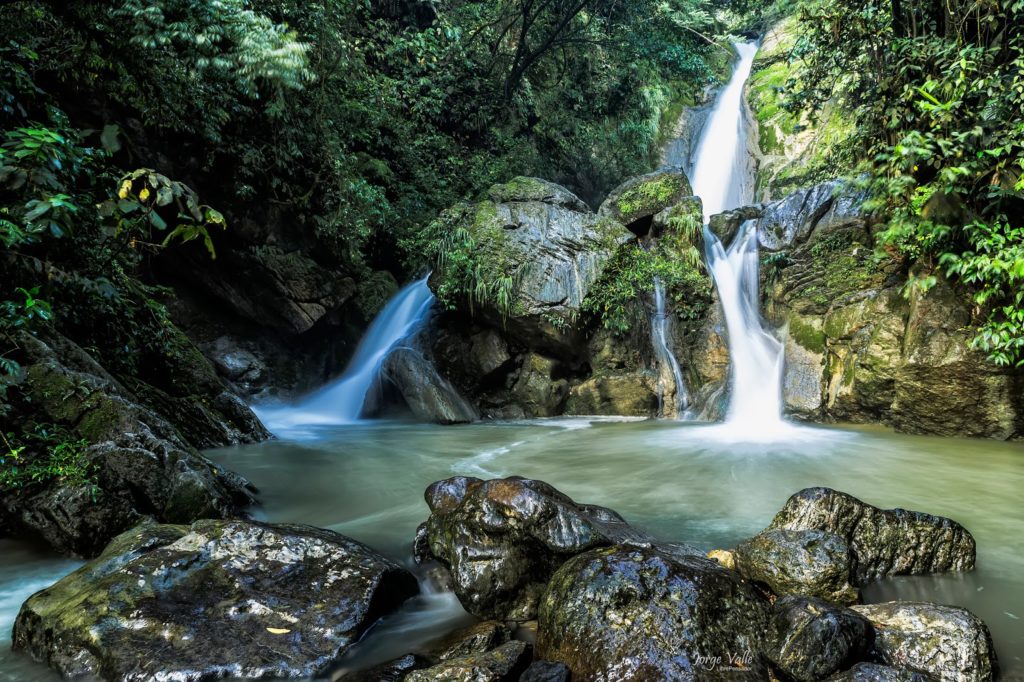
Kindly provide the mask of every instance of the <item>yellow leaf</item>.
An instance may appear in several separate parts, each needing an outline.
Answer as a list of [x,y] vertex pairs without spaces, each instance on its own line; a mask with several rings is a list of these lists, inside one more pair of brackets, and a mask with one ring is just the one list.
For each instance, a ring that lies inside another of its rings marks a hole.
[[149,197],[150,193],[148,188],[143,188],[141,192],[139,194],[139,198],[141,201],[145,201]]
[[286,634],[290,632],[290,629],[277,628],[267,627],[266,630],[273,634]]
[[122,184],[118,193],[119,198],[123,199],[127,198],[132,182],[129,180],[125,180]]

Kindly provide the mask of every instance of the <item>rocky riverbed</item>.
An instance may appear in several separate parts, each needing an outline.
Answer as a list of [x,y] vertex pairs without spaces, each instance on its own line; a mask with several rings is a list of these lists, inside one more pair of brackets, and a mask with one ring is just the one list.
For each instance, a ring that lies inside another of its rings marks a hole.
[[[977,556],[973,536],[956,521],[919,512],[880,509],[827,487],[796,492],[762,533],[733,547],[706,553],[684,543],[659,540],[634,527],[613,510],[577,502],[543,481],[513,477],[486,480],[459,475],[433,484],[424,492],[430,513],[412,541],[416,562],[449,585],[477,623],[368,670],[346,672],[342,680],[663,680],[667,679],[918,680],[994,680],[999,668],[988,627],[968,609],[920,601],[861,605],[857,588],[886,576],[972,570]],[[117,537],[98,558],[25,601],[14,627],[14,646],[68,676],[91,676],[106,680],[247,678],[270,679],[328,673],[364,632],[418,591],[410,571],[344,535],[307,526],[237,521],[200,521],[188,526],[145,523]]]

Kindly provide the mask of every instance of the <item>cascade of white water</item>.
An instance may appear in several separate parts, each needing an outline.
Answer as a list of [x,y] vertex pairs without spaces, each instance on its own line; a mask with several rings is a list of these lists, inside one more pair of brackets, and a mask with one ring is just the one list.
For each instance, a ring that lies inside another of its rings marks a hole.
[[404,287],[390,300],[373,321],[358,346],[344,373],[337,379],[311,394],[295,405],[253,408],[256,413],[271,431],[301,425],[326,425],[351,423],[359,420],[371,391],[376,387],[383,362],[391,350],[416,331],[429,314],[434,298],[425,277]]
[[[726,417],[726,429],[765,438],[790,428],[782,418],[781,388],[783,363],[783,345],[763,326],[759,306],[758,281],[759,277],[758,240],[755,221],[748,221],[741,228],[727,250],[707,226],[704,231],[707,263],[718,291],[728,330],[728,344],[730,356],[730,402]],[[692,173],[694,190],[703,201],[705,221],[715,214],[747,203],[751,199],[745,170],[747,165],[746,134],[743,118],[743,89],[758,47],[755,43],[736,44],[740,60],[729,83],[720,95],[702,135]]]
[[[658,359],[659,365],[670,370],[675,386],[675,392],[674,396],[675,408],[673,414],[677,417],[682,417],[689,405],[689,399],[679,363],[671,349],[669,341],[669,320],[666,307],[664,286],[660,278],[655,277],[654,284],[655,311],[651,321],[652,344]],[[663,401],[665,392],[664,380],[660,385],[661,398]]]

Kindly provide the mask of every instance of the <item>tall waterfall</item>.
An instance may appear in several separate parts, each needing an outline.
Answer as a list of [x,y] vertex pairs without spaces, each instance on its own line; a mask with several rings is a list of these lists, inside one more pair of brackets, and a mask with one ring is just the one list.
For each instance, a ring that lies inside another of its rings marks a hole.
[[735,47],[740,58],[728,83],[719,95],[703,131],[697,150],[691,175],[694,193],[702,199],[705,221],[714,214],[749,203],[752,197],[744,169],[748,160],[746,152],[746,133],[743,117],[743,97],[744,85],[751,71],[753,60],[758,48],[756,43],[737,43]]
[[[759,273],[757,225],[755,221],[746,221],[727,250],[707,226],[704,231],[707,263],[716,285],[727,324],[730,359],[730,402],[726,418],[729,430],[764,437],[786,429],[788,425],[782,419],[781,387],[783,362],[783,346],[763,325],[760,314],[758,285]],[[747,160],[745,124],[743,118],[743,92],[758,46],[754,43],[736,44],[740,59],[730,81],[719,97],[702,134],[692,174],[695,193],[703,199],[705,222],[713,215],[751,201],[745,170]]]
[[383,362],[391,350],[414,333],[429,314],[434,298],[425,277],[408,284],[390,300],[373,321],[358,346],[343,375],[329,384],[311,394],[295,405],[273,407],[255,408],[256,413],[271,431],[299,425],[325,425],[350,423],[359,420],[371,391],[376,388]]
[[[655,311],[651,321],[652,342],[660,367],[670,371],[675,385],[674,409],[673,414],[678,417],[682,417],[689,404],[689,400],[679,364],[671,349],[669,341],[669,318],[666,307],[664,286],[659,277],[654,278],[654,288]],[[662,402],[664,398],[666,381],[662,378],[659,382]],[[663,405],[661,413],[665,413]]]

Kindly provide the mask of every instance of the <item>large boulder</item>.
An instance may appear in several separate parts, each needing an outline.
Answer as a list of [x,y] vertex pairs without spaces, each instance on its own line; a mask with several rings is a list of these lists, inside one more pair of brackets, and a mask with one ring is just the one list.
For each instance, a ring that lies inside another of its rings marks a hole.
[[516,477],[483,481],[475,478],[455,477],[431,484],[424,495],[431,512],[425,531],[431,554],[451,570],[456,593],[466,610],[479,617],[523,621],[534,618],[539,599],[550,577],[560,565],[573,556],[593,548],[631,540],[643,540],[644,536],[631,528],[613,511],[599,507],[580,505],[544,482]]
[[347,650],[375,620],[419,590],[412,574],[362,544],[334,532],[304,526],[206,520],[189,526],[144,524],[116,538],[98,558],[26,600],[14,624],[13,645],[68,677],[86,677],[110,680],[146,679],[205,680],[227,677],[252,679],[309,676],[319,673]]
[[759,242],[766,251],[778,251],[806,241],[814,230],[818,223],[829,211],[832,207],[834,195],[840,190],[841,186],[837,181],[833,181],[795,192],[783,199],[767,205],[762,212],[757,226]]
[[[472,314],[483,317],[521,345],[544,353],[570,355],[579,342],[578,319],[582,302],[618,247],[633,236],[613,218],[595,215],[580,199],[564,188],[541,179],[521,177],[490,189],[489,199],[473,205],[460,205],[447,212],[443,218],[451,231],[464,230],[469,239],[467,257],[475,263],[476,286],[486,285],[501,290],[506,303],[499,307],[492,296],[483,301],[455,301]],[[450,279],[458,275],[442,266],[431,278],[430,287],[444,299],[451,300],[453,290],[463,286]],[[504,281],[510,286],[504,288],[497,286]]]
[[996,656],[989,630],[983,621],[964,608],[928,603],[891,602],[852,607],[871,622],[876,634],[873,649],[874,656],[887,665],[905,667],[919,671],[944,682],[987,682],[995,679],[998,672]]
[[815,682],[864,659],[871,646],[873,633],[870,623],[856,612],[813,598],[791,596],[780,599],[774,604],[772,627],[769,632],[768,658],[790,678],[799,682]]
[[792,495],[768,527],[768,531],[822,531],[842,538],[849,545],[851,556],[850,575],[854,585],[864,585],[886,576],[972,570],[975,564],[976,546],[973,536],[960,524],[947,518],[902,509],[882,510],[845,493],[826,488],[809,488]]
[[692,188],[684,170],[679,167],[665,167],[654,172],[629,179],[613,190],[599,208],[599,215],[608,217],[642,234],[647,234],[655,215],[668,208],[693,195]]
[[804,595],[841,603],[854,603],[859,600],[859,591],[850,582],[851,553],[847,542],[840,536],[820,530],[789,530],[769,529],[750,539],[740,543],[733,552],[736,570],[747,579],[767,585],[775,595]]
[[176,330],[168,330],[169,342],[177,343],[188,369],[164,368],[155,359],[146,371],[162,377],[159,386],[135,380],[130,388],[106,371],[94,357],[68,339],[54,332],[45,338],[19,334],[19,345],[26,358],[24,380],[19,388],[31,403],[40,422],[57,425],[87,444],[77,448],[75,466],[87,473],[82,481],[69,476],[3,491],[0,501],[0,523],[13,535],[42,540],[60,552],[93,557],[115,536],[147,517],[173,523],[231,516],[253,500],[254,489],[243,478],[226,471],[201,455],[195,448],[257,440],[270,436],[247,407],[228,391],[199,352]]
[[769,621],[769,606],[764,599],[735,573],[683,548],[619,546],[592,550],[569,560],[555,573],[540,605],[536,652],[541,659],[563,662],[571,669],[573,680],[690,680],[725,674],[731,680],[765,680],[768,676],[767,663],[762,654]]
[[604,415],[653,416],[657,414],[659,406],[659,399],[655,377],[648,373],[637,372],[626,374],[617,374],[593,377],[571,388],[565,410],[566,415]]

